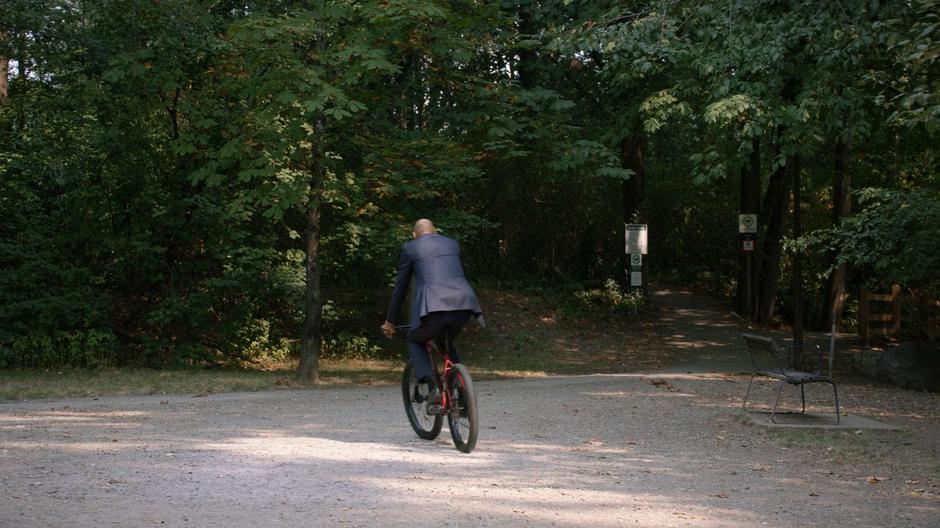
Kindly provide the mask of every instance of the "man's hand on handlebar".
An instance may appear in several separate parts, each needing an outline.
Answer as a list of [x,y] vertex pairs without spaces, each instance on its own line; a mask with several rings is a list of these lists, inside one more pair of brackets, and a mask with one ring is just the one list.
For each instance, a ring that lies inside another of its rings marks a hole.
[[382,332],[387,338],[391,338],[394,336],[396,329],[394,324],[386,320],[381,327]]

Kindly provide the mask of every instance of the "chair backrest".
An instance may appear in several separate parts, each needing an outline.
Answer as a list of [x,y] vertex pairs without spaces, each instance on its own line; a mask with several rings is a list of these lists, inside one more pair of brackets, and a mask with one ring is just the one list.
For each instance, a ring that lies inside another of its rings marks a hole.
[[749,358],[756,369],[781,368],[787,368],[789,364],[790,355],[785,347],[781,347],[773,338],[754,334],[744,333],[742,337],[746,344]]

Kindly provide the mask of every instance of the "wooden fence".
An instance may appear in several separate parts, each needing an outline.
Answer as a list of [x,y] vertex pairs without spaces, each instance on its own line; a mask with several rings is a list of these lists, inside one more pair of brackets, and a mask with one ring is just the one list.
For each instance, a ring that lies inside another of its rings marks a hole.
[[[901,338],[902,334],[920,334],[924,332],[932,334],[940,330],[940,300],[930,299],[920,296],[902,296],[900,285],[892,285],[890,293],[873,293],[864,287],[860,290],[859,303],[859,331],[866,346],[872,337],[885,337],[897,340]],[[902,305],[916,307],[916,311],[924,311],[920,318],[916,318],[923,322],[917,325],[914,321],[904,321],[909,325],[902,325]]]

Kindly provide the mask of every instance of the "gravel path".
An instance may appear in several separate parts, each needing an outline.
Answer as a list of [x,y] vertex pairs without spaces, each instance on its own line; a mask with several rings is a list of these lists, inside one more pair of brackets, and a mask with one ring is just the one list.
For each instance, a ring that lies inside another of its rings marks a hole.
[[[747,379],[728,375],[685,373],[709,361],[698,361],[666,372],[477,382],[483,428],[477,448],[470,456],[455,451],[446,430],[433,442],[419,440],[407,425],[396,386],[167,397],[127,397],[0,404],[0,527],[108,526],[566,526],[570,527],[627,526],[937,526],[940,519],[940,464],[938,460],[938,395],[853,385],[845,389],[847,409],[903,426],[905,431],[779,432],[747,425],[737,408]],[[664,345],[673,350],[696,333],[701,320],[724,321],[720,312],[674,304],[675,314],[661,328]],[[734,345],[736,327],[713,327],[712,353]],[[702,310],[698,322],[681,314],[684,309]]]

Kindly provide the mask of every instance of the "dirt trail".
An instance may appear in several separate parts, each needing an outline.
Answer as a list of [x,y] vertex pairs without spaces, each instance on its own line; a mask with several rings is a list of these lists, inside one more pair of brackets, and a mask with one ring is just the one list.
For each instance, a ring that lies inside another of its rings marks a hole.
[[395,386],[168,397],[119,397],[0,404],[0,527],[101,526],[468,526],[708,526],[936,526],[940,511],[937,445],[938,395],[869,387],[847,389],[846,407],[904,426],[905,432],[840,432],[809,438],[765,431],[742,422],[738,409],[743,377],[686,375],[692,365],[702,372],[739,371],[732,348],[737,329],[721,313],[666,292],[657,301],[669,305],[660,329],[667,348],[690,358],[668,372],[478,382],[483,428],[477,450],[466,456],[453,449],[446,429],[436,442],[421,441],[409,430]]
[[651,291],[652,302],[660,309],[661,316],[657,325],[660,336],[674,361],[673,366],[665,370],[675,372],[716,373],[720,372],[731,373],[746,372],[749,367],[740,335],[742,331],[739,321],[697,299],[691,292],[668,287],[654,287]]
[[[659,309],[660,317],[657,324],[658,332],[665,346],[670,352],[672,364],[664,371],[694,373],[749,373],[753,366],[748,362],[741,332],[753,331],[739,318],[698,298],[691,291],[665,286],[653,286],[650,293],[653,304]],[[836,372],[852,369],[837,363],[851,361],[851,353],[860,350],[857,334],[837,333],[835,342]],[[830,333],[804,331],[804,341],[808,344],[818,344],[826,353],[830,345]],[[759,329],[756,333],[773,336],[785,342],[793,337],[788,329],[773,330]]]

